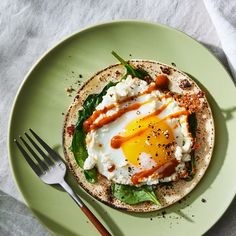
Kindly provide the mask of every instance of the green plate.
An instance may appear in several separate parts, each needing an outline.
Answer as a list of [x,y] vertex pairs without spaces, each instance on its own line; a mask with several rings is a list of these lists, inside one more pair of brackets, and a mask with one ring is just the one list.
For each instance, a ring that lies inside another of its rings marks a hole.
[[28,74],[18,93],[13,108],[9,128],[9,153],[12,170],[17,184],[28,206],[48,229],[56,235],[98,235],[95,229],[88,221],[77,206],[66,193],[57,188],[42,183],[29,167],[14,144],[13,139],[30,127],[32,128],[62,155],[61,141],[62,141],[63,112],[65,113],[73,98],[66,95],[65,88],[71,85],[76,88],[76,80],[85,80],[101,69],[117,62],[111,54],[112,49],[116,51],[125,58],[136,58],[157,60],[167,64],[175,63],[179,69],[193,76],[206,93],[214,115],[216,130],[216,140],[214,152],[210,166],[204,177],[198,185],[184,200],[171,206],[164,211],[144,214],[132,214],[113,209],[95,200],[76,185],[72,177],[68,176],[70,182],[92,210],[114,235],[185,235],[190,232],[194,235],[200,235],[207,231],[221,216],[229,205],[235,195],[236,185],[230,183],[236,179],[235,165],[236,167],[235,148],[236,132],[235,111],[236,91],[230,76],[214,56],[200,44],[179,31],[161,25],[135,21],[121,21],[102,24],[80,31],[60,43],[46,54],[39,61]]

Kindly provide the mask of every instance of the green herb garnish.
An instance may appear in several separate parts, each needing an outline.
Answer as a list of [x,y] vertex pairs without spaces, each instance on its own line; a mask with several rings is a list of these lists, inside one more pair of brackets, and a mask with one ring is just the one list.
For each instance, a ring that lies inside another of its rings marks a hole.
[[146,80],[147,76],[149,78],[151,78],[147,71],[146,71],[141,68],[136,68],[131,65],[117,54],[116,52],[112,51],[112,55],[118,59],[122,65],[124,65],[127,71],[125,75],[124,75],[122,79],[124,79],[128,76],[126,75],[130,75],[134,77],[138,77],[139,79]]
[[150,201],[160,206],[161,205],[157,198],[157,197],[152,186],[145,185],[140,187],[138,187],[127,185],[117,184],[113,183],[111,187],[111,191],[113,195],[114,196],[118,199],[123,202],[131,205],[139,203],[146,201]]

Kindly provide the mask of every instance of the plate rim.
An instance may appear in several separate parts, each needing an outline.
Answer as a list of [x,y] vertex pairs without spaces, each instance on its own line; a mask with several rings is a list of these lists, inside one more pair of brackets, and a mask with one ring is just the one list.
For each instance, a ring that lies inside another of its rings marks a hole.
[[[11,140],[12,126],[13,114],[15,110],[17,101],[20,94],[27,81],[28,81],[31,74],[35,69],[44,59],[48,55],[54,50],[62,44],[68,40],[79,34],[93,29],[99,27],[122,23],[125,24],[127,23],[144,24],[150,25],[156,27],[160,27],[166,30],[169,30],[176,33],[184,36],[196,43],[207,51],[217,63],[226,73],[231,80],[234,85],[234,79],[230,73],[222,63],[219,58],[218,58],[203,44],[199,42],[191,36],[181,30],[172,27],[167,25],[156,22],[146,20],[132,19],[120,19],[118,20],[106,21],[100,22],[83,27],[79,30],[76,30],[63,37],[50,47],[31,65],[29,70],[24,77],[19,86],[13,101],[11,107],[9,114],[9,118],[7,126],[7,153],[9,162],[9,166],[11,171],[11,176],[12,176],[16,187],[20,195],[22,201],[33,214],[41,225],[50,232],[54,234],[54,232],[45,224],[34,210],[30,205],[28,199],[25,197],[24,192],[20,187],[19,181],[16,176],[13,163],[12,151],[10,147],[12,139]],[[208,232],[222,217],[233,202],[235,195],[230,199],[230,201],[228,205],[220,215],[213,225],[206,229],[205,229],[204,233]]]

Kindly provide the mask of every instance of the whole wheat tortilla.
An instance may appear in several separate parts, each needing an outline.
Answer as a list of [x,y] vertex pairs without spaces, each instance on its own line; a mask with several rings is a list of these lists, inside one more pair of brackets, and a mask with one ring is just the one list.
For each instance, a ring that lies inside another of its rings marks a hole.
[[[78,117],[78,111],[89,94],[99,93],[109,81],[117,81],[122,77],[125,72],[124,66],[120,64],[115,64],[97,73],[82,86],[78,92],[65,117],[63,135],[64,152],[69,168],[73,173],[80,185],[91,195],[102,202],[112,207],[135,212],[148,212],[158,210],[168,206],[178,201],[188,194],[198,183],[204,174],[210,162],[211,156],[213,151],[214,139],[215,134],[212,113],[208,103],[204,95],[204,105],[200,112],[196,114],[198,124],[196,136],[196,142],[201,144],[200,148],[195,151],[196,166],[197,170],[192,181],[179,180],[167,187],[160,184],[157,188],[156,193],[161,203],[161,207],[149,202],[145,202],[134,205],[131,205],[124,203],[112,196],[110,190],[111,182],[101,175],[98,176],[98,181],[94,184],[90,183],[86,180],[82,170],[77,164],[73,154],[70,149],[72,138],[66,131],[68,126],[75,125]],[[199,93],[201,90],[195,82],[184,73],[175,68],[155,61],[143,60],[130,60],[131,64],[142,68],[145,70],[154,78],[159,74],[167,73],[170,81],[170,90],[179,93]],[[191,84],[191,88],[187,89],[181,89],[179,86],[182,80],[187,79]]]

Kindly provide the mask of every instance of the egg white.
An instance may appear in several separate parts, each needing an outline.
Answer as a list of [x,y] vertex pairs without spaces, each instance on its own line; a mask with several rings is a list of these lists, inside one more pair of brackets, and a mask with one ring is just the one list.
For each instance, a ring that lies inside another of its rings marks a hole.
[[[112,138],[118,134],[122,133],[128,123],[135,119],[152,113],[164,104],[169,103],[166,109],[157,116],[161,119],[171,114],[185,110],[171,97],[158,100],[158,97],[160,97],[164,94],[156,89],[149,94],[145,94],[119,106],[98,117],[95,121],[96,123],[105,116],[109,116],[115,113],[123,107],[135,103],[153,100],[152,102],[143,105],[137,110],[129,111],[114,121],[100,128],[88,132],[86,138],[88,157],[84,164],[84,169],[87,170],[92,169],[95,165],[99,172],[108,179],[120,184],[133,185],[131,178],[132,175],[146,169],[150,169],[151,167],[156,165],[156,162],[152,159],[148,153],[141,153],[139,157],[141,165],[138,167],[134,166],[127,161],[121,148],[117,149],[112,148],[110,144]],[[148,178],[143,178],[139,185],[145,184],[152,185],[161,182],[168,182],[176,179],[178,173],[184,169],[184,162],[189,161],[192,143],[192,138],[190,132],[189,134],[185,115],[182,115],[177,118],[167,119],[166,121],[170,127],[178,126],[172,129],[177,145],[174,154],[175,158],[180,162],[176,168],[176,172],[170,176],[163,179],[153,178],[149,176]],[[147,90],[151,85],[142,80],[128,76],[126,80],[123,80],[116,85],[108,89],[107,93],[103,98],[101,103],[96,108],[96,110],[100,110],[125,98],[139,94]],[[108,171],[113,165],[116,167],[113,171]]]

